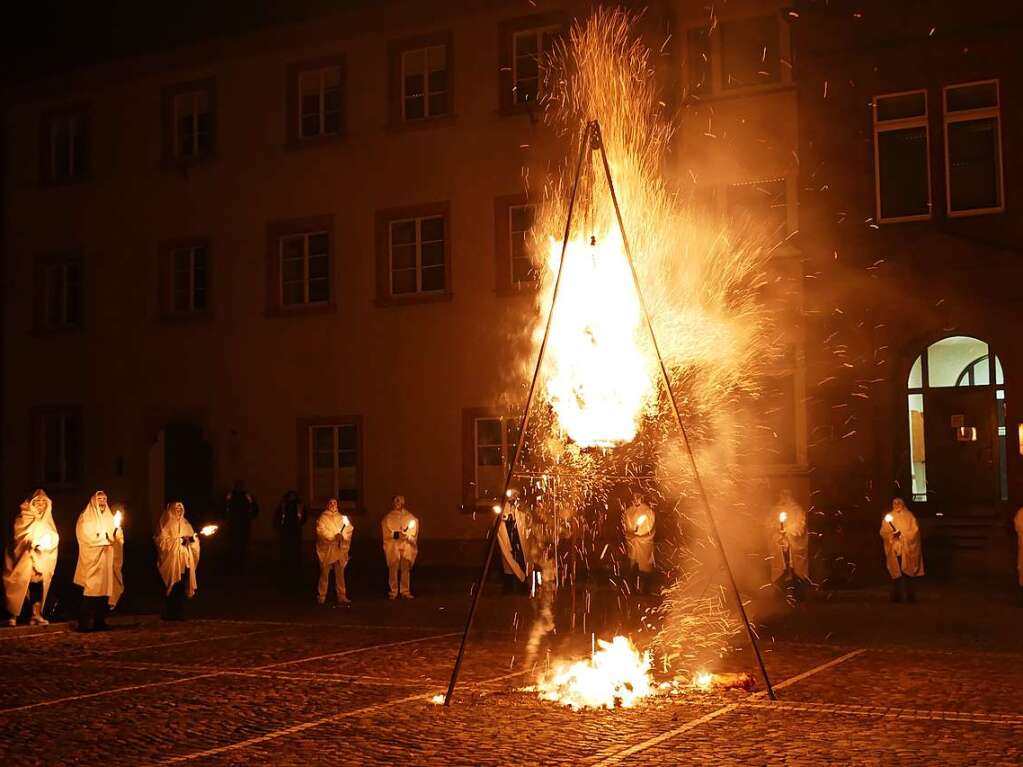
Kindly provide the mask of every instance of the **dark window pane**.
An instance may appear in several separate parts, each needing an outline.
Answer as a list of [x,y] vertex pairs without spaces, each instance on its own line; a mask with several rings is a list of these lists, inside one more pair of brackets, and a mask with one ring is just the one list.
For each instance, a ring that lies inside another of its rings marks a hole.
[[777,19],[773,16],[725,22],[721,27],[722,69],[722,84],[724,88],[742,87],[777,81],[780,77],[779,34]]
[[311,253],[308,266],[308,274],[310,279],[326,279],[328,276],[328,258],[325,254],[321,255],[315,255]]
[[444,246],[443,242],[423,243],[421,250],[421,259],[423,267],[443,266],[444,262]]
[[341,117],[340,112],[335,111],[331,112],[327,112],[324,116],[324,133],[328,135],[337,135],[340,133],[341,125]]
[[312,428],[313,436],[314,449],[318,451],[325,451],[329,453],[333,451],[333,427],[316,427]]
[[391,223],[391,241],[393,245],[414,243],[416,239],[416,224],[414,220],[402,221]]
[[309,303],[324,303],[329,301],[329,281],[326,279],[312,279],[309,283]]
[[81,295],[79,265],[74,262],[70,262],[65,265],[64,276],[66,283],[63,312],[65,322],[71,325],[78,324],[80,320],[80,309]]
[[422,273],[422,290],[425,292],[442,291],[445,287],[445,273],[443,265],[435,267],[423,268]]
[[305,303],[304,286],[301,282],[297,283],[284,284],[282,291],[282,303],[285,305],[296,305]]
[[446,70],[440,70],[429,73],[428,87],[430,94],[436,94],[447,91],[447,74]]
[[299,282],[304,280],[303,262],[301,258],[296,259],[292,258],[285,258],[282,262],[282,281],[286,283]]
[[411,120],[422,119],[425,115],[425,102],[423,96],[414,96],[405,98],[405,110],[404,115],[406,120]]
[[301,123],[301,131],[302,137],[314,137],[320,134],[320,123],[318,114],[309,115],[303,116]]
[[439,241],[444,239],[444,221],[443,217],[432,217],[421,220],[421,236],[423,242]]
[[339,449],[347,451],[353,451],[357,449],[357,428],[353,425],[346,425],[338,427],[339,445]]
[[950,123],[947,128],[948,134],[949,176],[951,207],[952,211],[964,211],[999,207],[999,168],[997,127],[994,118],[964,122]]
[[689,94],[699,94],[709,91],[711,87],[710,70],[710,58],[711,54],[709,32],[707,28],[688,29],[687,36],[687,55],[686,59],[687,71],[687,81]]
[[512,280],[515,282],[530,282],[534,281],[536,277],[532,262],[527,258],[513,258],[512,263]]
[[328,250],[328,236],[325,232],[309,235],[309,252],[311,257],[317,255],[325,255]]
[[876,118],[879,122],[923,116],[926,114],[926,94],[922,92],[893,96],[877,97]]
[[334,112],[340,112],[341,96],[340,89],[330,89],[324,92],[324,111],[329,113]]
[[529,229],[532,227],[535,211],[534,206],[515,206],[511,208],[510,214],[511,230],[514,232],[521,232]]
[[478,465],[485,466],[499,466],[503,464],[502,449],[499,445],[495,447],[479,447],[477,458]]
[[877,142],[881,209],[880,214],[883,219],[929,214],[929,198],[926,127],[879,132]]
[[417,289],[416,282],[416,274],[415,270],[402,270],[392,272],[392,294],[398,295],[402,294],[415,293]]
[[405,74],[404,83],[404,94],[407,98],[415,96],[422,96],[424,92],[424,77],[422,73]]
[[949,89],[946,94],[947,111],[951,112],[993,107],[998,105],[997,83],[992,82]]
[[391,262],[392,269],[398,270],[409,269],[414,269],[416,266],[416,252],[414,243],[409,245],[396,246],[391,249]]
[[448,113],[447,96],[448,95],[444,92],[430,94],[429,113],[431,117],[441,116]]
[[477,443],[480,445],[500,445],[502,442],[502,435],[501,420],[496,418],[491,419],[477,419],[476,424]]
[[529,56],[535,56],[537,53],[537,35],[534,33],[527,33],[518,35],[514,39],[514,53],[517,58]]

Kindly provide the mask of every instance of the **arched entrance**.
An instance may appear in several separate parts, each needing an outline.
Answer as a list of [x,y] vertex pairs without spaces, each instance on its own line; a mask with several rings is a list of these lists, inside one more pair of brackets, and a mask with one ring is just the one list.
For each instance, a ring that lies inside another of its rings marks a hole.
[[938,516],[994,516],[1000,503],[1007,500],[1005,380],[1001,362],[984,341],[968,336],[950,336],[929,345],[915,361],[908,376],[907,397],[909,421],[909,471],[913,502],[927,504],[927,510]]

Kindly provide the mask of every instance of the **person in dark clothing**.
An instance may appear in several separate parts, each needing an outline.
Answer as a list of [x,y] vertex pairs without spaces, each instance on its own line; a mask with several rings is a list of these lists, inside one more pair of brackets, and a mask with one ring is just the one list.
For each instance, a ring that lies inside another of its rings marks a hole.
[[236,480],[232,491],[227,494],[225,501],[225,517],[227,521],[231,548],[232,560],[239,571],[244,571],[247,561],[251,523],[258,514],[259,508],[256,499],[246,491],[242,480]]
[[290,489],[283,496],[277,508],[274,519],[274,525],[278,532],[280,546],[279,570],[280,585],[287,589],[300,588],[302,581],[302,527],[306,520],[305,508],[296,491]]

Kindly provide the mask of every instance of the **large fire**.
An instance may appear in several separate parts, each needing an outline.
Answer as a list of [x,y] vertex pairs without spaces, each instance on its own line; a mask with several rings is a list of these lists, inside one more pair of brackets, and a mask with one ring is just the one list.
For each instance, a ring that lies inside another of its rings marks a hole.
[[598,647],[589,659],[572,662],[559,662],[548,672],[542,675],[536,685],[526,689],[538,692],[541,699],[560,703],[573,709],[631,707],[642,699],[656,694],[651,674],[652,659],[649,652],[640,653],[626,636],[615,636],[612,641],[597,640]]
[[[547,396],[567,436],[581,447],[610,446],[632,441],[638,430],[640,417],[657,399],[649,344],[643,344],[644,321],[619,232],[613,231],[608,236],[570,240],[566,251],[562,282],[551,327],[549,372],[546,381]],[[556,273],[561,255],[561,243],[551,238],[549,268]]]

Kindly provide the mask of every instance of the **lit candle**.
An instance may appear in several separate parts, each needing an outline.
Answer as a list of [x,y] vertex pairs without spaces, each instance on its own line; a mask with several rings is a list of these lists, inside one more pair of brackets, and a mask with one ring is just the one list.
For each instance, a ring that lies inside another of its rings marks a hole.
[[49,532],[44,532],[35,545],[41,550],[51,550],[53,547],[53,538]]
[[887,513],[884,518],[884,521],[888,523],[892,531],[897,532],[897,531],[893,523],[894,516],[890,513]]
[[113,516],[113,524],[115,528],[120,528],[123,520],[123,515],[121,510],[116,510]]
[[216,533],[218,529],[218,526],[214,524],[209,524],[201,528],[200,533],[203,537],[208,537]]

